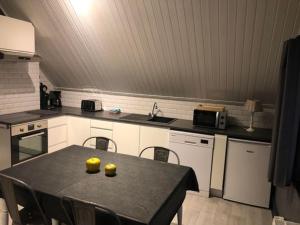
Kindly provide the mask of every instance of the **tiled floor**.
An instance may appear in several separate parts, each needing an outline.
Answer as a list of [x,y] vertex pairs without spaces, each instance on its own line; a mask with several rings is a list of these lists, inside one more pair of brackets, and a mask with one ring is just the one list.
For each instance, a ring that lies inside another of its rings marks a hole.
[[[186,200],[185,200],[183,208],[183,225],[272,225],[272,218],[271,211],[266,209],[245,205],[233,202],[218,198],[208,198],[202,197],[192,194],[187,194]],[[178,223],[174,220],[173,225]]]

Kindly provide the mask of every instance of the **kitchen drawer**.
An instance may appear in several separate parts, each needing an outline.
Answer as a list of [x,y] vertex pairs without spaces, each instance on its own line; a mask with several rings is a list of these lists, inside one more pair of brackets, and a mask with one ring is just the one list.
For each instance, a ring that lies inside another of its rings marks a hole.
[[60,117],[49,119],[48,120],[48,128],[56,127],[62,125],[67,125],[68,121],[67,122],[67,118],[66,116],[62,116]]
[[113,122],[100,120],[91,120],[91,128],[98,128],[112,130],[113,128]]
[[[91,137],[104,137],[112,139],[113,137],[113,131],[111,130],[101,129],[95,128],[91,128]],[[96,144],[95,139],[93,139],[87,144],[85,145],[88,146],[89,146],[94,148]],[[113,150],[113,146],[111,142],[110,142],[109,146],[109,150]]]

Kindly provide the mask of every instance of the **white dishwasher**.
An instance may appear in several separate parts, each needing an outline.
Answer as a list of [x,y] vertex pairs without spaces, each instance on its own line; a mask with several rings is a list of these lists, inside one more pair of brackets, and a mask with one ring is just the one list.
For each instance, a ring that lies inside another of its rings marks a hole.
[[[191,133],[171,130],[170,133],[169,144],[169,148],[177,153],[180,159],[181,165],[188,166],[193,168],[197,177],[198,182],[201,195],[208,197],[209,195],[210,182],[212,161],[212,155],[214,143],[214,136],[201,134]],[[175,162],[173,156],[172,158],[170,154],[170,162]]]

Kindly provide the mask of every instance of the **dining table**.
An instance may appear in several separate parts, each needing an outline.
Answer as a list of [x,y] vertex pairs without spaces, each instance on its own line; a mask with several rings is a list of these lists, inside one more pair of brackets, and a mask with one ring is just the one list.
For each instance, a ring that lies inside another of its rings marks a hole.
[[[192,168],[175,164],[168,163],[122,154],[94,149],[76,145],[75,144],[55,152],[43,155],[34,159],[24,162],[1,171],[0,173],[16,178],[30,185],[36,193],[47,216],[61,222],[66,222],[66,218],[60,205],[60,201],[63,196],[71,197],[85,201],[92,202],[97,205],[108,208],[116,213],[120,218],[123,225],[169,225],[184,201],[186,195],[186,191],[199,191],[197,179]],[[101,159],[100,171],[96,173],[88,173],[86,170],[86,160],[92,157],[97,157]],[[104,167],[108,163],[114,163],[117,167],[117,171],[115,176],[106,176]],[[23,202],[17,202],[22,206]]]

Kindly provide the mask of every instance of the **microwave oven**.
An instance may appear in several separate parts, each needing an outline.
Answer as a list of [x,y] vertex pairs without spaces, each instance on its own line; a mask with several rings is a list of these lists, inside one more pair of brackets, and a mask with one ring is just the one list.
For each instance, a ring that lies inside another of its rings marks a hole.
[[193,118],[193,124],[194,126],[203,127],[213,128],[220,129],[226,129],[226,127],[227,113],[224,111],[204,110],[199,109],[195,109],[194,111]]

